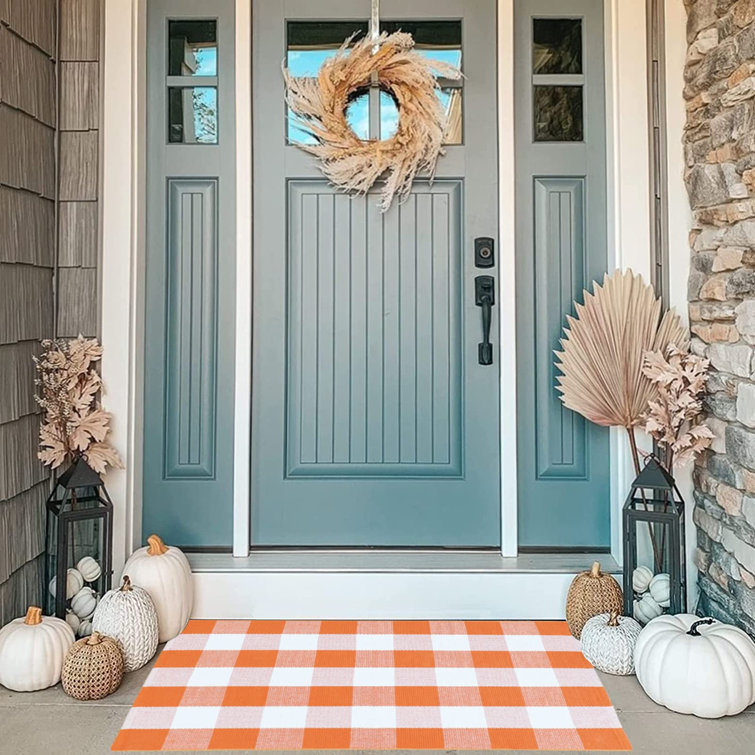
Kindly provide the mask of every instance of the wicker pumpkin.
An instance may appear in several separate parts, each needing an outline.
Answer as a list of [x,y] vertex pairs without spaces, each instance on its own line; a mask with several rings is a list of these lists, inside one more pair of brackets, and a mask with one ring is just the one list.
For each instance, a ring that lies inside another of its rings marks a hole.
[[634,673],[634,649],[641,630],[639,623],[630,617],[620,615],[615,610],[609,614],[601,614],[588,620],[583,627],[581,635],[581,648],[586,659],[598,670],[615,675],[630,675]]
[[122,653],[116,640],[93,631],[92,636],[76,641],[64,658],[61,679],[64,690],[70,696],[81,701],[101,699],[117,690],[121,683],[124,669]]
[[109,591],[104,595],[96,608],[92,622],[94,630],[117,640],[120,644],[123,655],[125,671],[132,671],[142,667],[154,656],[158,643],[158,620],[154,604],[146,590],[137,586],[132,586],[129,576],[123,576],[123,587]]
[[576,576],[571,585],[567,596],[566,617],[571,633],[575,638],[580,639],[582,629],[587,620],[602,613],[621,612],[623,601],[623,594],[621,588],[615,579],[610,575],[603,574],[600,570],[600,563],[595,561],[591,570],[580,573]]

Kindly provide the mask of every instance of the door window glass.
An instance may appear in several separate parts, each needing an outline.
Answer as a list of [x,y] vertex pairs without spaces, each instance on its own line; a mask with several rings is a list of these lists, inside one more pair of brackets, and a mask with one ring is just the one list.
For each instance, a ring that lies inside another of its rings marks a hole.
[[[365,19],[351,22],[307,21],[288,21],[287,26],[287,42],[286,61],[289,72],[294,76],[315,77],[324,61],[333,56],[348,37],[353,36],[356,41],[368,33],[368,23]],[[380,29],[389,33],[401,30],[412,34],[418,52],[423,56],[461,67],[461,21],[433,21],[383,22]],[[390,92],[381,91],[374,101],[378,114],[373,125],[378,133],[370,133],[371,119],[369,86],[353,95],[346,109],[347,121],[359,139],[377,138],[386,139],[395,133],[398,126],[399,114],[397,104]],[[447,117],[446,144],[460,144],[462,140],[462,81],[440,79],[438,96]],[[288,110],[287,141],[293,144],[307,144],[315,141]]]
[[584,88],[583,53],[583,27],[581,18],[533,18],[532,31],[533,126],[533,138],[535,142],[579,142],[584,140],[583,92]]
[[218,64],[217,19],[173,19],[168,22],[168,37],[167,120],[168,140],[169,144],[186,144],[209,145],[218,143]]

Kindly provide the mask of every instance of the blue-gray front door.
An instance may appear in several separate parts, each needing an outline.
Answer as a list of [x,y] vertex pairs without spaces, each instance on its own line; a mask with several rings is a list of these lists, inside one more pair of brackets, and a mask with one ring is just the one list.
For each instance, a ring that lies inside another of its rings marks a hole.
[[[285,57],[292,72],[310,76],[352,31],[365,32],[370,3],[347,0],[255,0],[253,7],[254,175],[253,391],[251,489],[251,539],[254,546],[398,546],[495,547],[500,545],[500,494],[499,361],[508,356],[497,340],[497,309],[493,307],[493,365],[478,364],[478,344],[482,339],[482,309],[475,304],[475,276],[496,276],[496,268],[475,269],[474,239],[497,236],[496,49],[496,0],[383,0],[380,11],[386,28],[412,31],[421,53],[460,62],[466,76],[460,88],[446,81],[441,96],[453,123],[434,181],[417,180],[407,201],[380,214],[377,193],[350,199],[323,180],[315,160],[294,145],[303,135],[286,122],[280,62]],[[390,96],[368,96],[352,105],[351,126],[365,137],[385,136],[396,116]]]
[[595,279],[602,280],[607,265],[605,101],[603,0],[517,0],[515,7],[516,238],[517,297],[518,444],[518,496],[519,546],[549,549],[606,549],[609,545],[609,433],[562,406],[555,389],[557,372],[553,352],[558,349],[566,314],[574,313],[572,304]]

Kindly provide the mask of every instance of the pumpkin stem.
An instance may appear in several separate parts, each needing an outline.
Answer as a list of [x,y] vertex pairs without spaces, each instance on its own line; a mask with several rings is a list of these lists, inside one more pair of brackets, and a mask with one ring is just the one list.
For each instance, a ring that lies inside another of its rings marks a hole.
[[592,566],[591,572],[591,576],[596,578],[601,576],[600,567],[600,563],[597,561],[595,561]]
[[89,636],[86,645],[96,645],[101,643],[101,636],[99,632],[95,631]]
[[701,636],[699,632],[697,631],[697,627],[701,625],[711,625],[715,623],[715,620],[711,618],[707,618],[694,622],[691,627],[687,634],[691,636]]
[[123,579],[123,583],[119,591],[127,592],[125,591],[132,591],[132,584],[129,576],[124,574]]
[[168,548],[157,534],[152,534],[147,539],[148,546],[147,553],[149,556],[162,555],[168,551]]
[[607,626],[617,627],[619,624],[618,618],[620,614],[616,611],[611,611],[609,618],[607,622]]
[[27,625],[37,625],[42,623],[42,608],[35,606],[29,606],[25,617],[24,622]]

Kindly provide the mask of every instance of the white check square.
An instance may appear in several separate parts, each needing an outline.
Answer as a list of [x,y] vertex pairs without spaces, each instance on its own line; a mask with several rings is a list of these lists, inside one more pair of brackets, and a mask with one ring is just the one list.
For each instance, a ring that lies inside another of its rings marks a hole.
[[434,651],[470,651],[469,639],[467,635],[451,634],[432,634],[432,646]]
[[545,650],[541,636],[525,635],[508,635],[506,638],[506,648],[510,651],[541,651]]
[[466,729],[475,728],[486,729],[488,726],[484,708],[476,706],[441,706],[440,711],[441,721],[443,728],[453,728]]
[[353,706],[352,711],[351,726],[353,729],[364,728],[383,728],[390,729],[396,727],[396,708],[393,706]]
[[311,685],[314,669],[313,667],[275,667],[272,672],[269,684],[272,687],[280,687],[284,686],[295,687],[302,687]]
[[527,707],[527,711],[532,729],[572,729],[576,728],[569,711],[569,707],[559,706],[544,706],[540,707]]
[[220,706],[179,706],[171,723],[171,728],[176,729],[214,729],[220,710]]
[[381,634],[356,634],[356,650],[394,650],[394,639],[393,635]]
[[260,729],[299,729],[305,727],[308,706],[265,706],[263,710],[260,725]]
[[555,687],[560,686],[556,675],[552,669],[540,668],[517,668],[515,671],[517,679],[519,685],[525,687]]
[[354,687],[387,687],[394,686],[395,682],[395,669],[388,667],[356,667],[354,670],[353,681],[352,683]]
[[242,634],[212,634],[208,637],[204,650],[238,650],[242,649],[245,640],[248,635]]
[[477,676],[474,668],[458,667],[436,667],[435,672],[437,686],[477,686]]
[[319,635],[315,634],[284,633],[280,635],[280,639],[279,650],[316,650],[318,647]]
[[196,667],[193,671],[186,685],[190,687],[227,687],[234,669],[230,667]]

